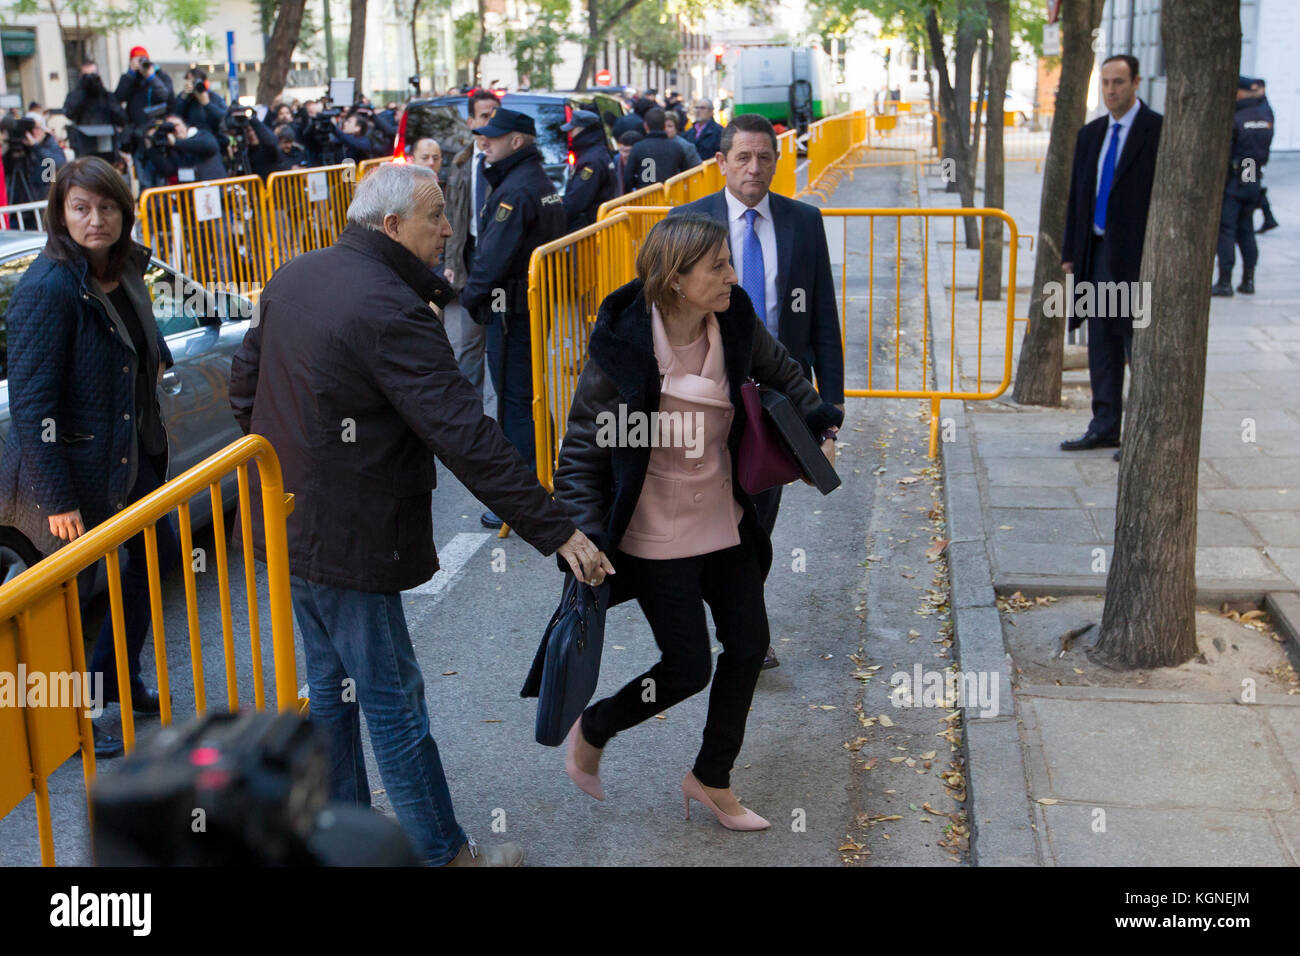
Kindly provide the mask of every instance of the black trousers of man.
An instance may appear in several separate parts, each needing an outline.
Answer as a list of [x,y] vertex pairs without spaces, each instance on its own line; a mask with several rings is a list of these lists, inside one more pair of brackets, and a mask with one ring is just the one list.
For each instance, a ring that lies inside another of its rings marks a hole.
[[1105,310],[1107,296],[1099,293],[1100,283],[1113,281],[1106,260],[1106,239],[1093,235],[1087,280],[1092,284],[1092,313],[1087,317],[1089,369],[1092,392],[1092,420],[1087,431],[1103,438],[1118,440],[1121,432],[1123,384],[1126,364],[1131,356],[1132,329],[1130,316],[1112,316],[1096,314]]
[[1235,246],[1240,246],[1244,269],[1253,271],[1258,261],[1258,251],[1255,238],[1253,215],[1259,204],[1261,186],[1259,182],[1241,182],[1238,175],[1233,175],[1226,184],[1223,199],[1217,251],[1220,276],[1230,278],[1235,264]]

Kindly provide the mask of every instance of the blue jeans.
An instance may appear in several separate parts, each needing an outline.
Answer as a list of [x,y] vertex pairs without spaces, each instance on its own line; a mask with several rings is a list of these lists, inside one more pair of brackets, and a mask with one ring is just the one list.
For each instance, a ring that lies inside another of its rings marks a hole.
[[498,403],[497,418],[506,437],[519,453],[531,470],[535,468],[535,437],[532,411],[533,389],[529,316],[525,315],[495,315],[487,327],[486,357]]
[[310,720],[328,739],[332,799],[369,806],[371,798],[360,734],[360,712],[364,708],[374,753],[391,805],[420,858],[433,865],[443,865],[455,857],[468,838],[456,820],[438,749],[430,731],[424,686],[405,621],[399,594],[379,594],[334,588],[292,576],[291,587],[295,617],[303,637],[310,694]]

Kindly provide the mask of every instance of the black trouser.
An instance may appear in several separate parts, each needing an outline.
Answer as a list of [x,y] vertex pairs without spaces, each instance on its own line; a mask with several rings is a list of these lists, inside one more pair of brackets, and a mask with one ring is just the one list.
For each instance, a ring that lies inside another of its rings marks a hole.
[[[141,684],[139,659],[152,618],[149,591],[145,537],[142,531],[125,542],[127,560],[120,570],[125,635],[130,683],[137,687]],[[89,669],[91,673],[102,672],[106,700],[118,700],[116,661],[110,609],[105,616],[93,650]],[[181,549],[170,513],[155,523],[160,580],[165,580],[178,561]],[[138,469],[136,482],[127,499],[127,504],[135,503],[162,485],[159,464],[138,445]],[[97,562],[85,570],[79,580],[79,589],[83,599],[83,610],[96,574]]]
[[778,516],[782,493],[784,486],[779,485],[773,488],[751,496],[756,509],[759,526],[771,537]]
[[769,640],[762,577],[754,545],[744,536],[740,545],[700,556],[667,560],[640,559],[619,551],[613,558],[622,585],[632,587],[662,653],[660,661],[611,696],[591,705],[582,716],[582,734],[593,746],[602,747],[616,734],[650,718],[704,689],[709,684],[712,656],[704,604],[708,603],[723,651],[717,660],[702,743],[692,771],[708,787],[728,788],[730,771],[742,745],[748,712]]
[[1266,188],[1261,187],[1259,194],[1258,208],[1263,214],[1263,226],[1276,225],[1277,221],[1272,215]]
[[1234,246],[1240,246],[1244,268],[1253,270],[1257,264],[1258,252],[1255,238],[1253,216],[1259,202],[1261,187],[1259,182],[1241,182],[1239,176],[1234,173],[1228,181],[1224,190],[1217,251],[1220,276],[1230,279],[1235,261]]
[[1126,363],[1131,355],[1132,329],[1130,316],[1097,316],[1104,298],[1097,290],[1100,283],[1112,281],[1106,258],[1105,238],[1093,236],[1087,278],[1093,285],[1093,313],[1087,317],[1089,370],[1092,393],[1093,417],[1087,431],[1106,438],[1118,438],[1121,431],[1123,383]]

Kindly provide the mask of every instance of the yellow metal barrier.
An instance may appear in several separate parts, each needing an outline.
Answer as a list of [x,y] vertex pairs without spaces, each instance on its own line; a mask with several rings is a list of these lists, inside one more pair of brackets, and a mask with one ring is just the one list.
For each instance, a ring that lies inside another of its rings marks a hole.
[[600,205],[598,209],[597,222],[613,215],[629,206],[651,206],[664,205],[667,200],[667,193],[663,184],[652,184],[629,193],[625,193]]
[[537,248],[531,255],[529,270],[529,298],[532,340],[533,406],[538,480],[551,490],[559,443],[586,356],[588,340],[601,302],[611,292],[634,278],[634,241],[627,209]]
[[240,705],[235,676],[228,565],[220,481],[234,470],[238,477],[252,661],[252,699],[259,710],[266,708],[252,540],[248,464],[257,464],[261,490],[277,706],[282,710],[299,707],[285,521],[292,508],[292,495],[285,495],[279,460],[266,438],[252,434],[238,440],[35,565],[0,588],[0,674],[44,675],[46,686],[62,685],[72,693],[60,700],[46,699],[41,706],[0,707],[0,818],[8,813],[30,793],[34,793],[42,862],[55,864],[48,777],[80,748],[87,792],[96,773],[88,699],[75,691],[87,687],[77,575],[102,558],[106,560],[124,743],[128,753],[135,748],[135,734],[125,634],[118,546],[144,532],[162,724],[172,719],[155,523],[174,510],[179,512],[181,552],[189,625],[196,710],[201,716],[206,709],[199,639],[189,500],[207,489],[211,497],[223,631],[228,705],[233,712]]
[[[1015,281],[1007,283],[1005,303],[998,303],[1004,324],[985,335],[983,299],[979,299],[976,323],[975,390],[963,389],[954,372],[958,326],[956,306],[958,221],[971,216],[980,219],[980,241],[976,287],[981,289],[987,224],[997,220],[1005,230],[1001,239],[1010,276],[1016,275],[1019,234],[1014,220],[1000,209],[822,208],[832,261],[837,265],[842,346],[846,343],[850,311],[867,329],[866,388],[845,388],[846,397],[929,399],[931,404],[930,457],[937,456],[940,400],[990,400],[1004,393],[1011,383],[1014,327]],[[572,335],[565,341],[563,375],[541,364],[545,351],[534,338],[534,405],[539,479],[549,488],[563,430],[554,424],[565,422],[585,353],[573,344],[586,338]],[[946,380],[929,379],[931,327],[940,318],[932,314],[928,291],[932,267],[947,271],[951,294],[945,310],[950,351]],[[530,295],[534,333],[550,328],[541,317],[568,310],[593,318],[600,302],[589,300],[582,309],[571,309],[565,302],[564,275],[558,284],[546,284],[532,278],[539,263],[536,257],[530,267]],[[920,301],[923,310],[919,360],[909,381],[903,372],[903,302]],[[672,207],[626,207],[618,217],[642,221],[629,226],[628,235],[644,236]],[[995,387],[982,389],[985,343],[1000,347],[1002,375]],[[920,233],[907,241],[920,243],[919,276],[911,265],[904,272],[904,225],[915,222]],[[952,255],[947,263],[931,263],[930,246],[936,227],[951,238]],[[611,263],[632,279],[631,260],[625,255],[605,253]],[[893,260],[890,281],[878,281],[877,255]],[[560,257],[571,236],[544,247],[550,256]],[[849,299],[849,278],[866,280],[866,288]],[[851,223],[864,223],[861,239],[850,245],[849,235]],[[883,360],[876,353],[878,331],[885,335]],[[877,320],[880,311],[892,311],[892,323]],[[866,264],[853,262],[852,256],[866,255]],[[876,307],[881,297],[889,304],[883,310]],[[851,367],[851,357],[846,354],[846,369]],[[539,413],[548,408],[552,419]],[[878,220],[890,226],[878,229]]]
[[771,191],[792,198],[796,195],[797,189],[796,171],[797,167],[797,130],[790,130],[778,136],[777,141],[778,151],[776,171],[771,184]]
[[360,182],[367,174],[382,164],[394,161],[394,155],[388,155],[388,156],[372,158],[361,161],[356,167],[356,182]]
[[712,157],[699,165],[676,175],[667,180],[663,185],[669,205],[683,205],[720,190],[725,182],[717,163],[716,157]]
[[208,288],[218,283],[243,295],[255,294],[270,275],[266,193],[261,179],[256,175],[148,189],[139,196],[138,209],[143,241],[161,259]]
[[302,169],[273,173],[267,180],[269,235],[272,270],[300,253],[330,246],[346,226],[346,212],[352,198],[355,186],[356,168],[353,163]]
[[830,169],[845,158],[857,145],[866,141],[869,134],[866,112],[860,110],[828,117],[810,125],[807,148],[808,160],[808,186],[802,193],[814,192],[823,186],[822,181]]

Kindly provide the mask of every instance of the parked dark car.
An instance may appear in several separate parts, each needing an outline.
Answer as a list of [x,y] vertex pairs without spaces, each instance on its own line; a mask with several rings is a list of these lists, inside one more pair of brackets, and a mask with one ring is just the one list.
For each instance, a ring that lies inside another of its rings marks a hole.
[[[537,145],[542,154],[548,174],[562,193],[571,169],[567,135],[559,128],[570,119],[574,110],[583,109],[596,112],[604,122],[607,142],[612,154],[617,154],[617,146],[611,134],[612,120],[626,114],[627,108],[618,97],[607,93],[590,94],[578,92],[507,92],[502,97],[502,107],[531,115],[536,125],[538,136]],[[407,144],[428,136],[440,138],[439,133],[448,128],[446,113],[455,110],[462,121],[468,118],[468,96],[461,94],[410,101],[403,114],[394,145],[393,155],[402,155]]]
[[[160,403],[170,443],[169,477],[177,476],[243,436],[230,409],[227,393],[232,357],[242,342],[254,309],[247,299],[225,292],[212,293],[154,257],[143,278],[153,297],[155,318],[175,361],[162,377]],[[13,292],[24,273],[44,248],[47,234],[39,232],[0,231],[0,445],[6,439],[11,424],[7,376],[7,331],[3,318]],[[0,584],[40,560],[40,553],[16,528],[0,526]],[[195,528],[211,524],[210,494],[205,490],[191,500],[191,514]],[[228,513],[235,507],[239,493],[235,474],[222,481],[223,501]],[[101,566],[96,590],[101,589],[105,577]],[[233,527],[228,519],[227,532]]]

